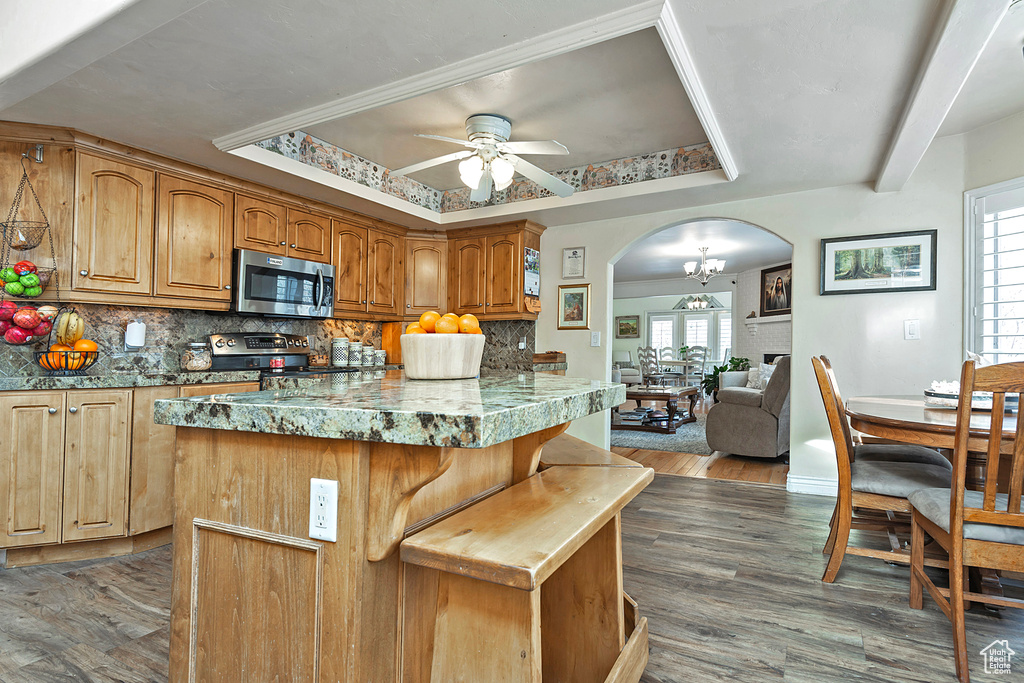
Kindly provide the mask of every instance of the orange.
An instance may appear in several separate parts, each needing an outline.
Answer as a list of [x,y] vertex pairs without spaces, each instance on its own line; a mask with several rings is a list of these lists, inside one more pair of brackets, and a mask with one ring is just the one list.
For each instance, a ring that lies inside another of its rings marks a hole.
[[415,327],[411,326],[404,332],[407,334],[427,334],[426,330],[425,330],[418,326]]
[[420,316],[419,325],[425,332],[435,332],[435,323],[441,316],[437,311],[427,311]]
[[460,331],[463,333],[475,333],[471,330],[480,330],[478,323],[471,320],[465,319],[465,317],[459,320]]
[[407,326],[405,334],[406,333],[410,333],[411,330],[416,329],[421,329],[422,331],[422,327],[418,324],[420,323],[413,322],[415,323],[411,323]]
[[458,321],[447,317],[443,317],[435,322],[435,332],[441,334],[450,334],[459,333],[459,325]]
[[476,316],[467,313],[462,315],[459,319],[463,322],[467,321],[471,321],[475,327],[479,327],[479,322]]
[[98,351],[98,345],[94,341],[86,339],[80,339],[74,343],[74,351],[93,352]]
[[68,345],[56,343],[50,346],[50,351],[58,352],[71,351],[72,347]]
[[45,353],[38,361],[40,366],[47,370],[55,370],[59,369],[59,354],[55,353]]
[[459,320],[459,316],[453,313],[450,312],[445,314],[442,317],[451,319],[457,322]]
[[472,334],[483,334],[481,328],[477,327],[472,327],[467,330],[464,330],[465,333]]

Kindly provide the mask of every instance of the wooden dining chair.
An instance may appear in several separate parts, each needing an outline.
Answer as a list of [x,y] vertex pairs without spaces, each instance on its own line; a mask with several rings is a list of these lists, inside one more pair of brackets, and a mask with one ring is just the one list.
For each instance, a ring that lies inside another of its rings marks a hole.
[[[974,361],[966,361],[962,367],[953,464],[954,472],[952,487],[924,489],[911,494],[912,524],[910,606],[918,610],[923,607],[924,586],[952,623],[956,673],[960,681],[968,683],[969,677],[966,643],[965,610],[970,600],[1008,607],[1024,608],[1024,600],[971,593],[964,574],[967,566],[1024,572],[1024,515],[1021,510],[1022,488],[1024,484],[1024,420],[1018,420],[1013,444],[1004,444],[1002,436],[1006,393],[1024,393],[1024,362],[1012,363],[976,368]],[[993,392],[990,433],[984,439],[986,462],[983,491],[966,491],[968,450],[978,450],[977,435],[970,435],[972,393],[976,391]],[[949,589],[936,587],[924,570],[924,544],[926,533],[949,553]],[[998,493],[1000,470],[1009,464],[1008,493]]]
[[[838,476],[837,500],[830,523],[830,533],[822,552],[830,556],[821,580],[830,583],[834,581],[846,554],[864,556],[894,562],[910,562],[910,554],[902,548],[898,536],[898,531],[909,532],[909,524],[896,520],[896,513],[910,513],[910,505],[907,497],[917,489],[946,486],[951,480],[951,468],[940,464],[907,460],[890,460],[868,457],[869,450],[858,453],[853,444],[852,435],[830,363],[826,357],[812,357],[812,363],[835,447]],[[889,536],[890,550],[883,550],[849,545],[849,538],[851,529],[883,531]],[[908,458],[913,457],[919,447],[890,449],[895,454],[901,453]],[[929,564],[945,566],[941,560],[930,559]],[[927,453],[916,453],[922,458]],[[934,456],[943,457],[933,450]]]
[[[677,384],[683,381],[684,373],[680,372],[670,365],[661,365],[661,372],[664,379],[664,383],[668,383]],[[663,347],[659,352],[659,362],[667,360],[675,360],[675,350],[671,347]]]
[[685,358],[689,363],[685,368],[684,385],[689,386],[691,381],[697,386],[704,379],[705,373],[705,367],[709,351],[708,347],[700,346],[693,346],[687,352]]
[[638,354],[638,361],[642,374],[644,385],[659,385],[663,383],[665,375],[661,372],[658,361],[657,353],[653,347],[647,347],[641,346],[637,348]]

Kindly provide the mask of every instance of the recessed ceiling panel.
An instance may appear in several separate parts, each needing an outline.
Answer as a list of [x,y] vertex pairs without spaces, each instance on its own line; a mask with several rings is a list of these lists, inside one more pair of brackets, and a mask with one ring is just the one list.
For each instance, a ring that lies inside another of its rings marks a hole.
[[[594,163],[706,141],[706,136],[655,29],[651,28],[558,56],[306,129],[308,133],[393,169],[463,149],[454,144],[414,137],[416,133],[430,133],[466,140],[465,119],[475,113],[498,113],[512,120],[512,140],[556,140],[570,148],[569,156],[528,156],[529,160],[547,171]],[[455,163],[414,173],[413,178],[434,188],[445,189],[461,186]]]

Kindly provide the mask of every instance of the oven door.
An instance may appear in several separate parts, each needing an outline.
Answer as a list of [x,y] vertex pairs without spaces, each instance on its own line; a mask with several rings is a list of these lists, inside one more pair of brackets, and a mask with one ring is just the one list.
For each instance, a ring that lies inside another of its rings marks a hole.
[[273,316],[321,318],[333,316],[333,298],[334,266],[246,250],[237,250],[235,275],[236,309],[237,313]]

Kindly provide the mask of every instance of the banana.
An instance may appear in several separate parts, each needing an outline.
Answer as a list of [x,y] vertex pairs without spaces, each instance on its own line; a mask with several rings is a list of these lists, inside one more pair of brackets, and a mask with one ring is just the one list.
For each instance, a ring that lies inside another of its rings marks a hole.
[[69,344],[72,345],[83,337],[84,331],[84,320],[76,312],[72,312],[68,330]]
[[58,316],[54,323],[54,331],[55,337],[58,343],[70,346],[83,337],[84,331],[84,321],[78,313],[73,310],[61,312]]
[[63,344],[67,344],[67,330],[70,317],[70,311],[61,311],[57,317],[54,324],[54,334],[58,343]]

